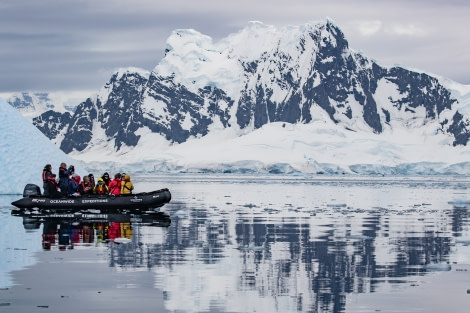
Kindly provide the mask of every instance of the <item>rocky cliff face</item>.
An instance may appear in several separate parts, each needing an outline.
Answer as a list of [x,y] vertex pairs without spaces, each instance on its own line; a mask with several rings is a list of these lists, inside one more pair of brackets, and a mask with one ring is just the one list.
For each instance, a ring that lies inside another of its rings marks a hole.
[[[46,112],[33,121],[49,138],[55,138],[64,152],[81,151],[90,146],[107,145],[117,151],[138,145],[141,133],[153,132],[159,134],[171,142],[178,143],[204,136],[215,129],[234,127],[242,133],[251,131],[271,122],[309,123],[326,115],[338,126],[353,131],[367,131],[379,134],[390,128],[403,127],[419,127],[433,122],[436,132],[443,132],[454,138],[453,145],[466,145],[470,137],[469,118],[458,111],[458,102],[437,78],[398,67],[385,68],[363,55],[351,50],[341,30],[330,21],[277,30],[259,23],[251,23],[244,29],[214,45],[208,37],[194,31],[177,30],[170,36],[165,56],[151,73],[136,69],[129,69],[117,72],[95,97],[80,103],[71,119]],[[57,136],[63,131],[63,139]]]

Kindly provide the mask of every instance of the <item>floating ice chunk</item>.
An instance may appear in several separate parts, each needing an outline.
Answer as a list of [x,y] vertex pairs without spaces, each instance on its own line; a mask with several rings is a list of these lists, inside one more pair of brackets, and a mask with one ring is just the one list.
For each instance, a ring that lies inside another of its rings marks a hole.
[[449,201],[448,204],[450,204],[457,208],[466,208],[469,204],[470,206],[470,200],[464,199],[454,199],[456,200]]
[[254,204],[249,203],[251,204],[247,204],[243,205],[243,207],[250,208],[255,208],[258,206]]
[[451,269],[451,265],[449,264],[444,264],[440,263],[442,264],[428,264],[425,266],[428,271],[450,271]]
[[348,207],[346,206],[348,205],[344,204],[340,203],[342,204],[327,204],[327,207],[339,208]]
[[457,240],[456,238],[456,243],[466,245],[470,245],[470,238],[458,238]]
[[175,212],[174,215],[175,216],[181,218],[187,218],[189,214],[187,211],[181,210],[179,210]]
[[114,243],[121,244],[126,244],[131,242],[131,239],[127,238],[115,238],[114,241]]

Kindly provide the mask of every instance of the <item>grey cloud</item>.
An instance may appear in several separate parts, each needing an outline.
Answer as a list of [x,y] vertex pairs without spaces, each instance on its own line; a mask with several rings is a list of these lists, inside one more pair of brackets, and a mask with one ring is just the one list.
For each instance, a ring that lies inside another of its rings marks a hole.
[[[192,28],[213,38],[215,42],[244,27],[250,20],[257,20],[280,27],[290,24],[299,25],[315,20],[330,17],[343,29],[352,49],[363,50],[366,55],[375,58],[380,64],[392,64],[399,63],[449,77],[463,83],[470,83],[470,76],[463,71],[469,65],[470,45],[461,36],[468,28],[467,16],[470,12],[468,1],[454,0],[448,1],[428,0],[383,2],[373,0],[337,1],[333,2],[305,0],[290,2],[277,0],[239,1],[188,0],[170,1],[141,0],[131,1],[109,0],[87,0],[79,1],[45,0],[41,1],[15,0],[0,2],[0,92],[23,91],[27,90],[44,91],[98,89],[105,83],[115,68],[133,66],[151,70],[163,56],[166,41],[172,30],[180,28]],[[395,23],[407,26],[413,23],[425,27],[433,27],[432,32],[428,37],[412,38],[393,36],[382,31],[372,37],[365,37],[358,33],[355,23],[360,20],[382,20],[385,27]]]

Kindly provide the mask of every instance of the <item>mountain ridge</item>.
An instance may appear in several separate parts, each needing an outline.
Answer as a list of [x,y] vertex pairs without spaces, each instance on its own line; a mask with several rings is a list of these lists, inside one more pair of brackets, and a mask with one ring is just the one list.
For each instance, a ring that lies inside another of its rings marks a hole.
[[[444,86],[439,78],[423,73],[414,72],[401,67],[383,67],[365,56],[350,49],[344,33],[330,20],[279,29],[254,21],[236,34],[232,34],[213,45],[210,37],[193,30],[175,30],[169,38],[165,56],[151,72],[134,68],[122,69],[114,74],[109,81],[97,94],[79,105],[69,123],[58,121],[55,134],[46,129],[42,130],[67,153],[84,153],[105,149],[121,156],[138,146],[144,135],[156,134],[168,142],[168,146],[184,143],[191,139],[204,137],[213,132],[232,127],[239,137],[271,123],[309,124],[327,117],[337,127],[353,132],[364,132],[379,135],[395,128],[419,128],[425,126],[437,134],[444,135],[446,145],[466,146],[470,135],[467,103],[460,103],[448,87]],[[58,137],[61,128],[64,137]]]

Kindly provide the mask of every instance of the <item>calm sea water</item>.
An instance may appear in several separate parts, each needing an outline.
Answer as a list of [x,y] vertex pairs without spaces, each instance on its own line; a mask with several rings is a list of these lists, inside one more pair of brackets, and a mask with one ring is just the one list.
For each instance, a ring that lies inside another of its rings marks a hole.
[[17,196],[0,196],[0,309],[13,312],[64,312],[100,311],[179,312],[467,312],[470,301],[470,207],[469,180],[458,178],[330,178],[231,176],[180,176],[169,177],[135,177],[136,190],[146,191],[168,187],[172,193],[172,202],[160,209],[170,215],[171,223],[152,223],[140,217],[98,215],[72,219],[67,216],[34,220],[10,215],[11,203]]

